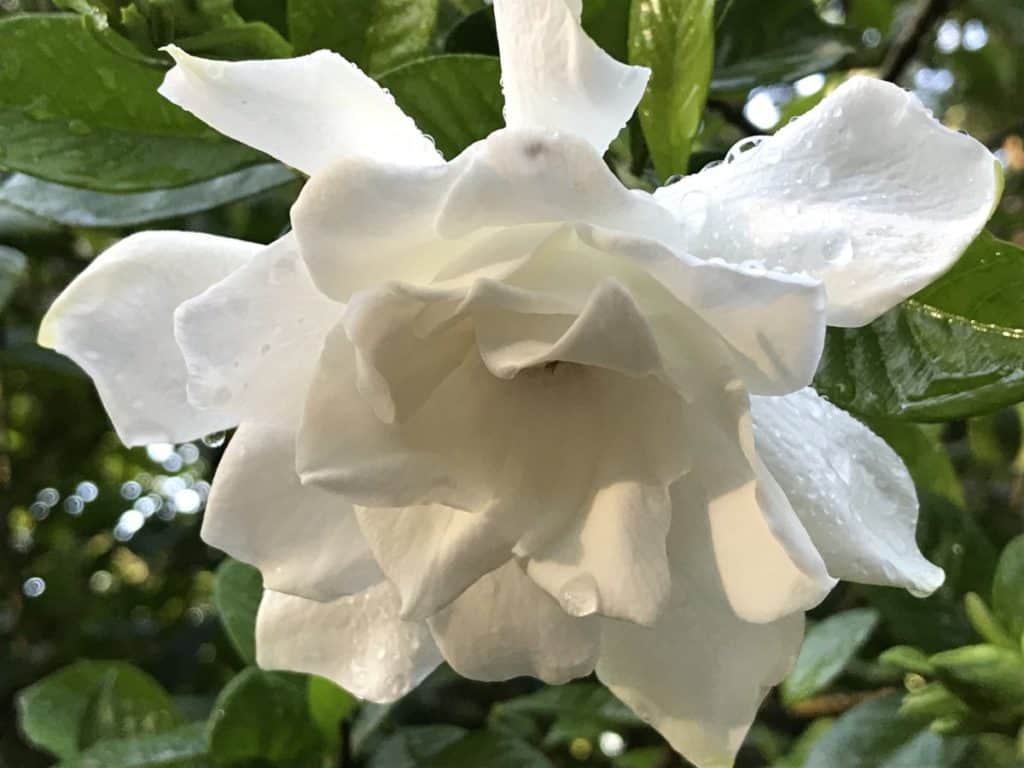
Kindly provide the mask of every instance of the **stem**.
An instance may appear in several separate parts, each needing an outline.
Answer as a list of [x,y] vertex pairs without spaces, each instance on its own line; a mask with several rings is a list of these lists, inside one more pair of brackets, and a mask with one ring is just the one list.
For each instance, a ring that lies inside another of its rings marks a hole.
[[901,78],[911,60],[916,56],[923,40],[934,27],[941,17],[947,14],[955,4],[955,0],[923,0],[917,13],[900,35],[892,44],[879,70],[879,78],[895,83]]

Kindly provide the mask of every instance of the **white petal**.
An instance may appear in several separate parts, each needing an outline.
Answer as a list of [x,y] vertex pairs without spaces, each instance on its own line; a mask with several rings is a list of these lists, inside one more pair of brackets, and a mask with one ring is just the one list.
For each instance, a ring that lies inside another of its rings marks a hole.
[[509,127],[544,128],[568,132],[586,139],[600,152],[604,151],[633,113],[643,94],[650,72],[647,68],[623,65],[606,53],[584,33],[580,23],[582,5],[580,0],[495,0],[494,5],[501,60],[502,80],[506,103],[505,116]]
[[699,436],[699,446],[693,451],[685,496],[680,496],[675,503],[685,506],[687,515],[708,520],[713,544],[712,554],[732,610],[749,622],[769,622],[795,611],[806,610],[820,602],[835,585],[808,534],[784,494],[761,463],[755,450],[747,394],[732,381],[712,378],[706,370],[705,387],[686,412],[686,434]]
[[399,619],[399,598],[396,590],[386,581],[364,592],[325,604],[268,590],[264,592],[257,619],[256,635],[257,663],[261,668],[309,673],[330,679],[358,697],[381,703],[390,703],[402,697],[422,681],[442,660],[425,624],[421,622],[407,622]]
[[553,599],[533,584],[516,561],[510,561],[501,568],[483,577],[450,606],[427,621],[445,660],[462,676],[484,681],[499,681],[525,675],[537,677],[550,684],[560,684],[593,671],[597,651],[599,626],[597,617],[573,618],[566,614]]
[[656,199],[675,212],[688,231],[687,250],[704,258],[719,257],[736,262],[753,260],[794,272],[805,271],[823,280],[828,292],[830,325],[862,326],[923,287],[949,268],[983,227],[998,200],[1002,185],[999,165],[984,145],[940,125],[914,96],[889,83],[858,76],[841,86],[817,107],[737,159],[657,191]]
[[307,389],[326,333],[339,319],[345,307],[326,298],[313,285],[291,235],[284,236],[219,283],[181,305],[175,313],[175,332],[189,371],[188,391],[190,400],[201,407],[213,407],[232,413],[237,421],[276,422],[294,430],[301,415]]
[[336,53],[323,51],[292,59],[227,62],[193,57],[175,46],[167,46],[166,51],[177,61],[158,91],[167,99],[189,111],[221,133],[260,150],[308,174],[314,174],[335,159],[353,155],[388,158],[391,163],[417,165],[443,162],[433,145],[378,84]]
[[783,397],[753,398],[752,405],[757,450],[788,497],[834,577],[857,582],[904,587],[919,595],[931,594],[943,583],[943,571],[926,560],[917,547],[915,533],[918,514],[916,491],[905,467],[892,448],[854,418],[808,389]]
[[202,537],[207,543],[261,569],[265,588],[324,602],[361,591],[384,579],[358,526],[353,508],[341,498],[311,486],[302,486],[295,471],[293,432],[244,422],[232,438],[220,462],[204,516]]
[[639,283],[654,278],[720,332],[734,349],[736,363],[752,391],[769,394],[790,392],[808,383],[819,358],[824,337],[824,296],[819,281],[795,275],[758,273],[732,264],[703,262],[682,252],[683,227],[648,195],[624,189],[591,146],[570,136],[505,130],[477,144],[444,168],[400,169],[358,159],[335,164],[306,185],[293,211],[296,234],[304,257],[321,291],[343,302],[355,292],[391,279],[416,285],[472,279],[490,267],[492,277],[502,279],[530,259],[544,266],[526,267],[541,276],[533,285],[577,301],[588,296],[601,280],[614,275],[646,303],[649,297],[638,292]]
[[41,323],[39,343],[69,356],[91,376],[121,440],[127,445],[188,440],[235,425],[231,415],[218,409],[199,410],[187,401],[185,364],[173,334],[173,313],[179,304],[201,292],[239,268],[264,247],[257,244],[198,233],[172,232],[143,232],[120,241],[95,259],[58,297]]
[[510,558],[516,539],[503,531],[501,521],[493,516],[436,505],[429,507],[413,507],[402,509],[356,508],[359,524],[382,569],[401,594],[403,618],[423,618],[432,615],[450,603],[484,574],[499,567]]
[[[711,535],[706,517],[689,514],[688,504],[678,504],[670,535],[673,589],[670,603],[652,628],[606,619],[602,621],[600,657],[597,666],[598,676],[614,693],[659,731],[673,747],[700,768],[729,768],[767,690],[783,678],[797,657],[803,631],[803,616],[797,613],[771,623],[751,624],[734,615],[715,573]],[[673,495],[677,500],[688,495],[693,484],[689,478],[675,487]]]
[[[581,221],[666,240],[674,239],[680,230],[674,218],[645,194],[626,190],[590,145],[574,136],[549,134],[541,131],[503,130],[475,144],[445,166],[404,168],[364,158],[351,158],[334,163],[306,183],[291,213],[301,252],[319,289],[339,301],[346,301],[353,293],[389,280],[425,285],[460,262],[482,235],[492,236],[500,228]],[[503,244],[494,260],[509,260],[516,241]],[[528,236],[516,258],[527,252],[533,239]]]

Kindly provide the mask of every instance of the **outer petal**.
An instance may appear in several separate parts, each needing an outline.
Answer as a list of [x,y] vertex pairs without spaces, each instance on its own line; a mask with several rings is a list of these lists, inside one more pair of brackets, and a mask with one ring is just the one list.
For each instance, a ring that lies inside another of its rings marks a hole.
[[436,505],[401,509],[376,509],[356,508],[359,524],[384,572],[401,594],[403,618],[426,618],[448,605],[482,575],[501,566],[510,558],[516,539],[503,530],[503,521],[493,516]]
[[39,343],[63,353],[80,365],[92,378],[121,440],[127,445],[184,441],[235,425],[230,414],[216,408],[199,410],[186,397],[186,368],[173,334],[173,313],[178,305],[219,281],[244,264],[264,247],[256,244],[198,233],[170,232],[146,232],[127,237],[103,253],[65,289],[51,307],[40,326]]
[[398,617],[399,600],[396,590],[386,581],[364,592],[325,604],[267,590],[260,605],[256,630],[257,661],[260,667],[316,674],[332,680],[359,697],[380,703],[387,703],[397,700],[414,688],[442,661],[425,623],[403,621]]
[[785,397],[752,399],[757,450],[788,497],[834,577],[857,582],[905,587],[918,595],[929,595],[943,583],[943,571],[926,560],[917,547],[915,536],[918,508],[915,487],[902,461],[887,444],[855,419],[808,388]]
[[165,48],[176,61],[159,90],[164,97],[191,112],[219,132],[269,154],[310,175],[337,158],[352,155],[384,157],[395,163],[415,165],[443,162],[432,143],[399,108],[390,95],[355,66],[334,52],[320,51],[294,59],[233,62],[209,60],[191,56],[175,46]]
[[312,284],[291,235],[286,235],[258,254],[255,258],[219,283],[181,305],[175,313],[175,333],[189,371],[188,392],[191,401],[202,407],[213,407],[232,413],[237,421],[275,422],[294,430],[300,417],[306,393],[325,335],[341,316],[344,306],[324,297]]
[[501,58],[502,79],[506,102],[505,114],[508,127],[544,128],[568,132],[586,139],[600,152],[604,151],[632,114],[643,95],[650,73],[646,68],[623,65],[607,54],[583,32],[580,22],[582,0],[495,0],[494,5]]
[[732,768],[733,759],[768,688],[783,678],[796,658],[802,637],[803,617],[798,613],[768,624],[748,624],[733,613],[717,577],[712,553],[714,548],[706,517],[690,514],[685,500],[699,478],[687,478],[675,487],[673,497],[679,500],[670,536],[673,588],[671,602],[653,628],[607,619],[603,620],[597,675],[619,697],[659,731],[673,747],[700,768]]
[[360,592],[384,579],[360,531],[352,507],[341,498],[310,486],[302,486],[294,468],[294,433],[284,430],[245,422],[235,433],[220,463],[203,520],[202,537],[209,544],[261,569],[265,588],[322,601]]
[[555,601],[533,584],[516,561],[509,561],[505,566],[483,577],[451,605],[427,621],[444,657],[457,672],[474,680],[497,681],[525,675],[537,677],[550,684],[559,684],[590,673],[593,669],[597,653],[599,626],[597,617],[574,618],[564,613]]
[[697,360],[690,377],[705,384],[686,413],[685,435],[700,435],[699,449],[694,450],[685,491],[673,497],[678,511],[684,507],[686,516],[708,520],[712,546],[710,554],[720,575],[722,589],[735,613],[749,622],[769,622],[793,612],[809,609],[822,600],[836,584],[791,505],[755,452],[748,397],[738,383]]
[[824,281],[829,295],[829,324],[845,326],[864,325],[929,283],[952,265],[987,221],[1002,189],[999,165],[983,145],[936,122],[915,97],[891,84],[861,77],[846,82],[812,111],[732,161],[657,191],[655,198],[677,214],[687,232],[687,250],[704,258],[721,257],[734,262],[753,260],[795,272],[806,271]]

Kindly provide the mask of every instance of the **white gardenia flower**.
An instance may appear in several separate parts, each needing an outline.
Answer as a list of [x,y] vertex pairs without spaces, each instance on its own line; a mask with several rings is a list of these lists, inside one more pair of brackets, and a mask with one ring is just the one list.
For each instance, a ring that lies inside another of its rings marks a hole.
[[160,92],[225,134],[266,152],[311,176],[292,211],[293,231],[268,247],[195,233],[149,232],[128,237],[101,255],[56,301],[42,325],[39,341],[72,357],[93,377],[119,434],[127,445],[182,441],[238,425],[215,480],[203,527],[205,541],[261,568],[267,588],[257,622],[260,665],[325,675],[367,700],[390,701],[404,695],[443,660],[466,677],[494,681],[528,674],[556,684],[593,672],[699,767],[729,766],[766,691],[786,674],[800,646],[804,615],[840,578],[930,593],[944,578],[915,545],[917,500],[905,467],[881,439],[809,389],[827,324],[864,325],[947,270],[984,225],[1000,191],[998,165],[983,146],[938,124],[912,96],[887,83],[854,77],[803,117],[729,162],[650,194],[624,189],[601,156],[640,100],[649,72],[613,61],[581,32],[579,0],[495,0],[508,125],[447,164],[384,90],[339,56],[323,51],[296,59],[231,63],[202,60],[179,51]]

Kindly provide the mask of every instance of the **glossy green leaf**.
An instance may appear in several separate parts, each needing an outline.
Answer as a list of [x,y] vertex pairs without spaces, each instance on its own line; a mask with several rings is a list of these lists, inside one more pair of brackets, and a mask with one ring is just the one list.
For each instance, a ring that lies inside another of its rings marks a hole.
[[454,157],[471,144],[504,126],[502,111],[504,102],[500,86],[500,67],[497,58],[468,54],[438,56],[420,60],[395,69],[380,78],[381,85],[390,90],[399,106],[412,117],[422,131],[433,138],[438,148],[447,159]]
[[175,725],[178,721],[170,699],[159,684],[140,670],[125,662],[109,661],[78,661],[51,674],[18,694],[17,707],[20,730],[30,743],[63,759],[69,759],[98,738],[156,732]]
[[1024,632],[1024,536],[1019,536],[1005,546],[999,558],[992,584],[992,607],[1001,624],[1007,628],[1018,639]]
[[337,51],[369,73],[377,75],[423,54],[431,42],[438,17],[438,0],[288,0],[288,16],[291,39],[298,54],[324,49]]
[[648,66],[652,73],[646,92],[639,106],[639,117],[656,170],[663,178],[686,172],[693,139],[697,132],[708,91],[714,45],[713,20],[714,0],[633,0],[629,28],[629,63]]
[[969,768],[970,742],[964,739],[947,738],[922,730],[919,722],[899,717],[901,695],[893,694],[860,704],[840,717],[812,748],[804,768],[925,768]]
[[206,758],[207,748],[204,723],[194,723],[159,734],[107,740],[98,743],[80,755],[60,763],[58,768],[212,768],[213,764]]
[[286,40],[271,26],[262,22],[242,22],[206,31],[195,35],[176,40],[177,45],[192,54],[207,57],[238,60],[284,58],[293,56],[293,46]]
[[845,30],[828,25],[819,16],[811,0],[773,0],[769,13],[761,0],[732,0],[719,4],[715,35],[715,58],[711,87],[713,91],[720,92],[747,90],[755,86],[795,80],[805,75],[829,69],[854,49],[849,33]]
[[118,227],[138,225],[203,211],[240,200],[295,180],[295,173],[278,164],[263,164],[207,181],[181,187],[129,194],[107,193],[56,184],[21,174],[13,175],[0,185],[0,201],[32,214],[70,227]]
[[313,722],[319,730],[324,742],[335,747],[340,743],[341,723],[353,715],[358,707],[358,702],[356,698],[329,680],[315,676],[309,676],[307,684],[307,693],[309,712]]
[[210,753],[218,763],[233,764],[262,760],[274,763],[294,760],[315,753],[322,743],[318,730],[309,713],[305,678],[297,675],[268,672],[249,667],[237,675],[222,691],[216,702],[208,724],[208,736]]
[[527,742],[502,734],[485,731],[472,732],[464,738],[443,750],[432,760],[427,763],[424,768],[452,768],[456,766],[471,766],[475,768],[555,768],[550,760],[539,750]]
[[870,417],[881,416],[916,421],[940,421],[982,414],[1024,399],[1024,304],[1018,299],[1024,290],[1024,249],[999,240],[986,233],[975,240],[952,270],[938,281],[866,327],[854,329],[829,328],[825,351],[814,382],[818,391],[840,407]]
[[825,690],[841,673],[867,641],[878,622],[878,612],[871,609],[856,609],[834,615],[812,626],[807,632],[796,664],[781,686],[781,694],[785,705],[791,705]]
[[20,283],[25,277],[27,269],[27,260],[23,253],[13,248],[5,246],[0,246],[0,311],[1,313]]
[[86,17],[67,15],[22,15],[0,20],[0,166],[44,179],[92,189],[125,192],[181,185],[219,176],[266,159],[262,154],[222,137],[156,93],[163,71],[121,54],[116,36],[110,31],[93,29]]
[[424,726],[403,728],[383,741],[375,751],[368,764],[368,768],[421,768],[450,746],[464,738],[467,730],[457,726],[440,724]]
[[262,577],[256,568],[232,559],[226,559],[217,570],[213,595],[215,604],[229,638],[243,660],[247,663],[255,663],[255,629],[256,617],[262,595]]

